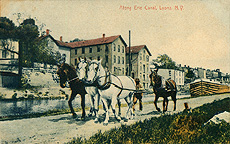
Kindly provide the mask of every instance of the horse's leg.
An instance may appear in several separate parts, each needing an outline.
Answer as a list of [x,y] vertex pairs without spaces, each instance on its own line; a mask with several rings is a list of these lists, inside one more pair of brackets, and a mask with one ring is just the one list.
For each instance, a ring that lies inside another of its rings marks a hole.
[[102,97],[102,102],[103,102],[105,107],[106,115],[103,125],[108,125],[109,117],[108,104],[107,100],[103,98]]
[[160,112],[160,108],[157,107],[157,102],[159,97],[158,94],[155,94],[155,97],[154,104],[157,111]]
[[167,110],[168,102],[168,98],[166,97],[164,97],[163,104],[163,112],[166,112]]
[[72,104],[72,102],[77,94],[77,92],[76,91],[72,91],[71,94],[70,99],[69,97],[68,104],[70,109],[73,117],[75,118],[77,115],[74,111]]
[[81,100],[82,114],[81,119],[84,119],[86,114],[85,111],[85,93],[79,95],[81,95]]
[[90,112],[88,116],[91,117],[92,116],[94,111],[95,111],[94,104],[94,100],[95,102],[94,97],[94,96],[90,94],[90,104],[91,102]]
[[[99,119],[99,114],[98,113],[99,109],[100,95],[98,94],[95,95],[94,104],[94,108],[95,118],[94,122],[97,123],[98,123]],[[105,111],[105,109],[104,106],[105,108],[104,104],[103,102],[103,107]]]
[[118,97],[112,97],[111,104],[112,111],[115,117],[118,121],[121,121],[120,115],[119,117],[116,113],[116,104],[118,103],[119,99],[116,98]]
[[117,99],[118,109],[118,116],[122,115],[121,114],[121,104],[120,99]]
[[175,112],[176,108],[176,92],[172,92],[172,93],[171,97],[174,103],[174,109],[173,109]]
[[[125,100],[128,105],[128,109],[126,113],[126,117],[127,121],[128,119],[133,119],[133,113],[132,109],[133,103],[133,98],[132,100],[133,96],[133,92],[130,92],[128,97],[125,98]],[[130,114],[131,117],[129,118],[129,112]]]

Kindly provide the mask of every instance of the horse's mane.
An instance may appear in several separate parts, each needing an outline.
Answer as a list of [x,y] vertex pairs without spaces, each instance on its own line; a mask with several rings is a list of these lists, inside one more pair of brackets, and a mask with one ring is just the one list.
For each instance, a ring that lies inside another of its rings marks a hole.
[[66,63],[63,63],[63,67],[65,67],[70,70],[72,70],[76,72],[75,68],[73,68],[75,67]]

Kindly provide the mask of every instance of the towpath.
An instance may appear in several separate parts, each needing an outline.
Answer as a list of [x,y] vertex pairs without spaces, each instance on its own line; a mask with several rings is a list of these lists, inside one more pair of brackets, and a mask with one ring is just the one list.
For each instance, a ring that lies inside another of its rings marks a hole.
[[[87,117],[85,121],[81,121],[79,118],[73,119],[70,114],[65,114],[61,115],[51,116],[36,118],[15,120],[5,121],[0,121],[0,142],[4,144],[5,143],[21,143],[25,144],[40,143],[63,143],[71,141],[73,137],[81,137],[88,138],[96,133],[100,130],[103,132],[112,128],[118,127],[122,124],[130,125],[140,120],[148,119],[148,118],[160,116],[162,114],[157,112],[153,104],[150,104],[144,104],[144,108],[143,111],[136,111],[136,115],[133,120],[127,122],[123,122],[119,123],[111,116],[108,126],[103,126],[102,110],[98,111],[101,117],[101,123],[94,123],[93,118],[88,118]],[[183,103],[187,102],[190,108],[194,108],[202,105],[206,103],[210,103],[214,101],[214,100],[218,100],[223,99],[230,96],[230,94],[221,94],[223,95],[218,95],[202,97],[187,99],[181,99],[177,101],[177,109],[174,113],[172,110],[173,108],[173,102],[170,100],[167,114],[179,113],[177,112],[183,111],[184,107]],[[122,117],[125,116],[125,112],[127,109],[127,107],[122,107]],[[162,102],[157,104],[162,109]],[[136,105],[136,109],[139,107]]]

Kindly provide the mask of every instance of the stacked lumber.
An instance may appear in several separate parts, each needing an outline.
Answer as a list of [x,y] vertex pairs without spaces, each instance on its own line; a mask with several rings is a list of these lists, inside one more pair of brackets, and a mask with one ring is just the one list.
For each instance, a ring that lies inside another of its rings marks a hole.
[[230,87],[227,85],[222,84],[217,82],[213,82],[209,80],[200,79],[195,81],[191,83],[190,84],[190,93],[192,97],[204,95],[210,95],[217,94],[226,93],[230,92]]

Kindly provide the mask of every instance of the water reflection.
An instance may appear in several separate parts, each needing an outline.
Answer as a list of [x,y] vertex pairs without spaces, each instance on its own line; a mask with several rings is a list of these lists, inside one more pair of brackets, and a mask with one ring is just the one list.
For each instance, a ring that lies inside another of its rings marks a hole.
[[[64,99],[54,100],[50,100],[46,99],[48,100],[33,100],[15,101],[0,101],[0,116],[19,115],[29,114],[34,113],[41,113],[46,112],[50,110],[59,109],[68,109],[68,101]],[[78,97],[74,99],[73,103],[73,107],[76,108],[81,107],[80,104],[80,97]],[[155,100],[153,95],[147,95],[143,97],[143,102],[147,102]],[[90,98],[86,95],[86,106],[90,106],[90,101],[89,103]],[[180,98],[190,97],[190,95],[177,95],[178,100]],[[125,101],[121,99],[121,103],[125,103]]]
[[[33,100],[15,101],[0,101],[0,116],[19,115],[29,114],[34,113],[40,113],[45,112],[50,110],[59,109],[68,109],[68,101],[63,99],[58,99],[60,100]],[[73,107],[75,108],[80,107],[80,98],[76,98],[73,102]],[[89,106],[89,102],[87,100],[86,102],[86,106]]]

